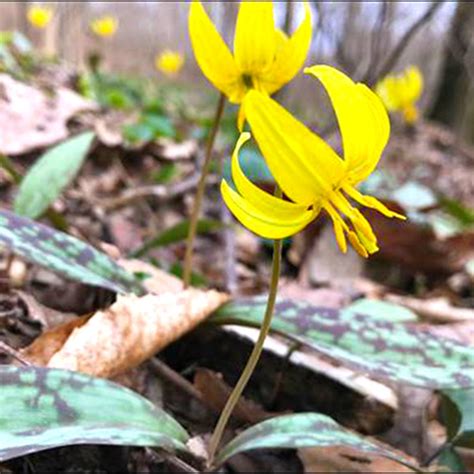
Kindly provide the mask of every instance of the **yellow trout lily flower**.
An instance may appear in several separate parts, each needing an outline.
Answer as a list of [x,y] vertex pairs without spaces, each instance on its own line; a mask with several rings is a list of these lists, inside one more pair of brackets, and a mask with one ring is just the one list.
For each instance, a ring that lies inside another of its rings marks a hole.
[[241,1],[234,35],[234,55],[229,49],[220,35],[199,1],[193,1],[190,8],[189,21],[190,36],[196,59],[203,73],[216,88],[227,96],[230,102],[240,104],[248,90],[255,89],[270,95],[281,88],[295,76],[304,64],[310,45],[312,33],[311,11],[308,2],[304,2],[305,16],[295,33],[289,37],[274,25],[273,2]]
[[112,16],[108,15],[98,18],[91,21],[90,26],[91,29],[94,34],[100,37],[110,37],[114,36],[118,28],[118,19]]
[[366,257],[378,250],[377,240],[368,221],[357,208],[351,204],[350,199],[364,206],[375,209],[388,217],[405,218],[386,207],[374,197],[363,195],[356,189],[356,185],[368,177],[375,168],[389,138],[390,126],[387,113],[378,96],[363,84],[355,83],[345,75],[332,67],[322,65],[306,68],[306,72],[319,79],[326,90],[334,107],[342,138],[344,158],[340,157],[330,146],[269,97],[256,91],[248,92],[244,102],[248,123],[272,174],[288,200],[273,196],[260,189],[247,178],[240,167],[238,155],[241,147],[250,137],[250,133],[242,133],[234,151],[232,159],[232,175],[236,190],[232,189],[224,179],[221,184],[221,191],[225,202],[233,214],[244,226],[264,238],[281,239],[296,234],[315,218],[323,208],[332,219],[336,239],[343,253],[347,250],[347,238],[359,254]]
[[402,112],[401,113],[406,123],[411,124],[415,123],[418,119],[419,114],[415,104],[421,95],[423,88],[423,77],[421,72],[417,66],[411,66],[399,75],[390,75],[378,83],[376,87],[376,93],[380,96],[386,107],[390,111]]
[[182,68],[184,64],[184,57],[180,53],[169,50],[165,50],[160,54],[156,56],[155,61],[155,67],[166,75],[171,77],[177,75]]
[[27,8],[27,18],[30,24],[39,29],[43,29],[47,27],[51,21],[53,16],[54,11],[51,7],[39,5],[33,5]]

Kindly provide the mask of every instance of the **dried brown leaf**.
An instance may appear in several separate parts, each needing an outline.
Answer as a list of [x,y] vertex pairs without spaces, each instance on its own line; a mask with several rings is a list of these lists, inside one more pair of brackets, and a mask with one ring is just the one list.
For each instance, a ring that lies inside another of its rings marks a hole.
[[0,123],[2,123],[2,139],[0,143],[0,153],[8,155],[17,155],[25,153],[54,144],[68,137],[69,133],[67,126],[68,120],[78,113],[87,110],[94,110],[97,106],[71,90],[63,87],[56,89],[52,98],[39,89],[16,80],[5,74],[0,74]]
[[114,377],[138,365],[198,325],[228,299],[228,295],[212,290],[187,289],[178,293],[164,293],[160,295],[148,295],[141,297],[132,295],[120,297],[110,308],[96,313],[81,327],[73,331],[63,346],[51,359],[48,364],[49,367],[68,369],[106,378]]
[[21,351],[22,356],[30,362],[31,364],[41,366],[46,366],[55,353],[61,349],[73,331],[77,328],[81,327],[87,320],[89,316],[84,316],[60,325],[53,329],[47,331],[42,334],[31,344]]

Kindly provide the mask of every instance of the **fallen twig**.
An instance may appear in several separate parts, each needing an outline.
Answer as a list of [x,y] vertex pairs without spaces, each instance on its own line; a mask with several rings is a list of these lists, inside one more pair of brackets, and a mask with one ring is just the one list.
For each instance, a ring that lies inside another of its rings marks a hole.
[[0,352],[2,352],[8,355],[16,360],[25,366],[30,366],[31,364],[25,359],[22,356],[18,351],[7,344],[1,341],[0,342]]

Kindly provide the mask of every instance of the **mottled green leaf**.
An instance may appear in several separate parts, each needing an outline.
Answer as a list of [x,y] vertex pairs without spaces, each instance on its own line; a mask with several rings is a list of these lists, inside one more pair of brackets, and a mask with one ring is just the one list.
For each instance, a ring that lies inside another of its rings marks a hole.
[[443,419],[447,429],[448,438],[453,441],[455,445],[465,447],[474,448],[474,389],[466,389],[462,390],[443,390],[444,397],[443,404]]
[[[360,372],[366,372],[374,376],[421,387],[434,388],[461,388],[474,387],[474,348],[455,341],[435,335],[428,330],[419,328],[414,325],[397,324],[378,318],[348,311],[314,306],[309,303],[286,300],[279,300],[276,305],[272,326],[273,330],[309,346],[321,353]],[[265,303],[265,296],[234,301],[220,308],[210,321],[221,324],[232,323],[259,327],[263,318]]]
[[0,210],[0,244],[30,262],[49,269],[76,281],[122,293],[133,292],[140,293],[144,291],[134,276],[118,265],[104,253],[100,252],[85,242],[24,217],[18,216],[6,210]]
[[60,446],[84,444],[99,444],[129,446],[155,446],[170,449],[184,449],[188,436],[184,429],[169,415],[135,392],[103,379],[92,378],[75,372],[44,368],[0,366],[0,462],[20,456]]
[[[133,252],[132,256],[136,257],[140,257],[144,255],[154,248],[160,247],[176,243],[186,239],[188,234],[190,221],[189,220],[185,220],[167,229],[160,233],[155,237],[147,241],[139,248]],[[197,233],[201,234],[204,233],[208,233],[219,229],[223,227],[222,222],[210,219],[200,219],[197,224]]]
[[363,314],[372,318],[384,321],[390,321],[394,323],[415,322],[419,319],[414,312],[402,306],[392,303],[384,301],[365,298],[358,300],[346,307],[344,311],[356,314]]
[[68,140],[52,148],[40,157],[22,180],[14,205],[15,212],[26,217],[37,218],[56,200],[64,188],[74,179],[81,167],[86,157],[94,136],[92,132],[87,132]]
[[342,427],[329,417],[318,413],[299,413],[301,414],[287,415],[273,418],[257,424],[246,430],[236,437],[219,452],[216,463],[221,464],[234,455],[246,451],[259,449],[282,448],[293,449],[310,447],[348,446],[363,452],[384,456],[406,465],[410,465],[409,461],[403,458],[397,454]]

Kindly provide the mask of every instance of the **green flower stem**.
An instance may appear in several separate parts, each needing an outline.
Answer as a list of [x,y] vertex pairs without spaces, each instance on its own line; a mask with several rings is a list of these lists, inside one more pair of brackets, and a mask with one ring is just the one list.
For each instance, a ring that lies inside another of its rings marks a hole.
[[212,156],[212,152],[219,127],[223,114],[225,103],[225,95],[221,93],[219,100],[210,134],[208,140],[206,149],[204,162],[199,182],[198,183],[192,211],[191,215],[186,247],[183,269],[183,281],[185,289],[190,285],[192,270],[192,262],[194,242],[197,230],[197,226],[205,190],[207,175],[208,177]]
[[248,382],[252,375],[262,353],[264,342],[269,332],[276,299],[280,271],[282,242],[281,240],[275,240],[273,246],[273,253],[272,270],[270,287],[265,314],[258,338],[245,367],[222,412],[212,435],[209,446],[209,464],[212,465],[215,455],[221,441],[226,425]]

